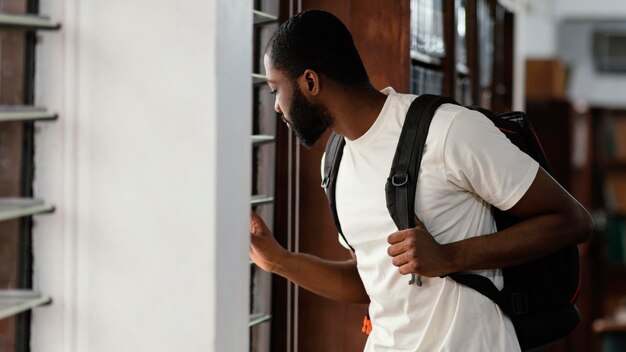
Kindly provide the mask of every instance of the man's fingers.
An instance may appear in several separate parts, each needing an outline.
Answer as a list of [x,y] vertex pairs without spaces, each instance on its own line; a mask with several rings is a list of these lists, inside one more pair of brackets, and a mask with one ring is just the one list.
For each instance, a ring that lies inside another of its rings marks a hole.
[[251,215],[250,222],[250,233],[253,234],[257,232],[258,224],[257,226],[258,219],[258,215],[256,214],[252,211],[250,217]]
[[392,257],[392,264],[398,268],[398,272],[403,275],[415,273],[419,274],[419,266],[420,268],[419,262],[414,259],[408,252],[406,252],[399,255]]
[[392,257],[398,256],[399,255],[405,252],[405,247],[401,244],[396,244],[388,247],[388,255]]
[[388,236],[388,240],[387,238],[388,243],[392,245],[398,243],[402,241],[404,237],[401,232],[397,232]]
[[405,252],[393,257],[392,258],[392,264],[397,267],[401,267],[405,265],[410,262],[412,258],[411,257],[408,253]]
[[388,255],[393,256],[397,255],[415,246],[417,241],[416,240],[417,234],[421,231],[413,229],[409,229],[394,233],[388,237],[388,243],[391,245],[388,249]]
[[250,233],[253,234],[258,234],[263,232],[264,230],[265,225],[262,218],[257,214],[253,211],[251,211],[250,226]]
[[416,269],[414,264],[410,263],[409,263],[402,265],[398,270],[400,274],[404,275],[411,274],[419,274]]
[[407,238],[407,234],[408,235],[406,230],[402,230],[394,233],[388,236],[388,243],[392,245],[395,244],[399,243],[403,241]]

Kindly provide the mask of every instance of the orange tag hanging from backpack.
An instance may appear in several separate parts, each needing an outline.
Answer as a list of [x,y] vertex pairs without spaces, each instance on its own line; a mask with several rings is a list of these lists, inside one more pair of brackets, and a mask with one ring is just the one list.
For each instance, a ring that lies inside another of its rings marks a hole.
[[370,318],[369,320],[369,316],[365,316],[363,321],[362,332],[368,335],[371,333],[372,328],[372,324]]

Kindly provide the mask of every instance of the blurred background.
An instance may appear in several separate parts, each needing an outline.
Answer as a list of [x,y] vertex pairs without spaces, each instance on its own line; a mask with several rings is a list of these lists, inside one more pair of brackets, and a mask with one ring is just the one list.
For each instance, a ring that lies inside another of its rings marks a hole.
[[594,237],[580,247],[583,284],[578,303],[583,323],[566,339],[541,351],[626,351],[626,3],[622,0],[334,0],[173,1],[0,0],[0,351],[362,351],[366,337],[360,327],[367,307],[328,301],[261,271],[248,259],[248,212],[251,207],[265,218],[284,247],[333,259],[347,259],[351,255],[340,245],[320,182],[320,161],[326,139],[311,149],[302,148],[274,111],[262,61],[265,45],[279,24],[293,14],[306,9],[324,9],[337,15],[349,28],[375,88],[391,86],[402,93],[450,95],[465,105],[479,105],[497,112],[526,110],[554,170],[553,176],[595,216]]

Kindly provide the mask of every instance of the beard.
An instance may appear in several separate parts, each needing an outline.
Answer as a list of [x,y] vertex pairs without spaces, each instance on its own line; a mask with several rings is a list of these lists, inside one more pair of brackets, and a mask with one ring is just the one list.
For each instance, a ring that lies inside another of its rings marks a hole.
[[288,125],[294,132],[299,140],[305,147],[310,148],[320,139],[322,134],[332,125],[333,117],[325,106],[320,104],[316,104],[309,102],[297,85],[294,85],[292,97],[289,111],[289,118]]

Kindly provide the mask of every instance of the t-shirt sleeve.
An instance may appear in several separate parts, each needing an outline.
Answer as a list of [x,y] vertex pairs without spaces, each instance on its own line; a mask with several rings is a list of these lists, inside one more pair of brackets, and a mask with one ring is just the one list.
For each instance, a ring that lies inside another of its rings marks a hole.
[[338,240],[341,246],[348,250],[352,250],[348,244],[340,233],[338,233],[337,236],[338,236]]
[[539,167],[538,163],[507,139],[488,118],[476,111],[464,109],[457,113],[450,125],[444,143],[443,154],[445,174],[448,181],[465,190],[470,191],[501,210],[507,210],[514,206],[526,192],[534,180]]

